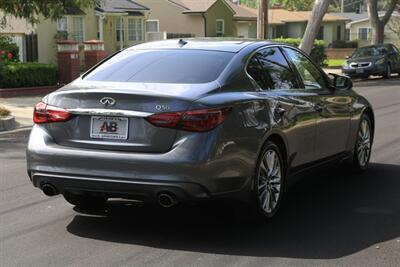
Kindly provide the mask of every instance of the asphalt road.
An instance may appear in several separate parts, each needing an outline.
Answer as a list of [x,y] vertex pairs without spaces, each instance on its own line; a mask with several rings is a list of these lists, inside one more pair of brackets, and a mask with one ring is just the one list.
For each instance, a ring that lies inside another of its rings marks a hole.
[[376,118],[376,134],[370,169],[360,176],[348,175],[339,168],[306,177],[292,184],[289,188],[280,214],[275,220],[267,224],[258,224],[242,219],[243,212],[227,204],[205,204],[164,211],[132,203],[111,202],[104,212],[81,213],[75,210],[60,197],[48,198],[32,186],[26,174],[24,149],[26,145],[28,133],[23,131],[15,134],[0,135],[0,266],[245,266],[400,266],[400,76],[387,81],[380,79],[355,83],[356,90],[369,99],[375,108]]

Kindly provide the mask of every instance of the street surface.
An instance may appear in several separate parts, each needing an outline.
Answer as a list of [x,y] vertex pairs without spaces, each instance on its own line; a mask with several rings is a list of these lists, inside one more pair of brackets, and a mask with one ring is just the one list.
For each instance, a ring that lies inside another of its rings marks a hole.
[[240,218],[244,213],[228,204],[204,204],[161,211],[154,207],[147,207],[133,202],[123,203],[116,201],[109,203],[106,211],[80,213],[59,196],[49,198],[32,186],[26,173],[24,152],[29,132],[25,130],[10,134],[0,134],[0,266],[193,266],[394,266],[400,266],[400,76],[389,80],[377,79],[355,83],[356,90],[370,100],[375,109],[376,129],[370,168],[361,176],[349,175],[339,168],[300,179],[289,187],[279,217],[267,224],[259,224]]

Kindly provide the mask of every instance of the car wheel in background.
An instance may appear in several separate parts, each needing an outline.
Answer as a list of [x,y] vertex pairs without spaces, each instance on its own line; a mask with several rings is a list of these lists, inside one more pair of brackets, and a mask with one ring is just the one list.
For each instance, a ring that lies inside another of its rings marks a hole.
[[384,73],[384,78],[389,79],[391,76],[391,66],[389,63],[386,68],[385,75]]
[[270,219],[276,214],[281,204],[284,191],[285,177],[285,171],[280,148],[275,143],[268,141],[264,146],[259,158],[257,164],[254,182],[254,200],[258,215],[265,219]]
[[361,172],[367,169],[369,162],[371,154],[372,143],[373,135],[373,130],[371,126],[371,121],[367,114],[363,114],[360,121],[359,127],[357,131],[356,143],[354,148],[353,155],[352,169],[356,172]]

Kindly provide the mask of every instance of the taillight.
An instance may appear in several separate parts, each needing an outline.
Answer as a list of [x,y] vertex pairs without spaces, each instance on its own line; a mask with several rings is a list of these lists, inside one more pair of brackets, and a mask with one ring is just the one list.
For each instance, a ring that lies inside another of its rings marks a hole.
[[231,107],[224,107],[222,108],[214,108],[198,110],[193,110],[184,112],[162,113],[152,115],[146,118],[149,122],[156,126],[162,127],[179,129],[188,131],[197,132],[205,132],[213,129],[222,123],[231,110]]
[[71,113],[64,109],[58,107],[52,106],[42,102],[39,102],[39,103],[35,105],[34,110],[33,119],[34,123],[39,124],[53,122],[63,122],[68,121],[71,117]]

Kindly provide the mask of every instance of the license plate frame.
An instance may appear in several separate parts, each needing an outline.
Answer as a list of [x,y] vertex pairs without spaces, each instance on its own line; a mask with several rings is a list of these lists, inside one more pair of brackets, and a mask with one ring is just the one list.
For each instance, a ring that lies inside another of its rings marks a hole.
[[364,73],[364,69],[356,69],[356,73],[359,74],[360,74]]
[[[91,116],[90,123],[90,138],[97,139],[125,140],[129,139],[128,138],[129,123],[129,119],[125,117],[105,116]],[[98,128],[99,126],[107,128],[105,132]],[[117,127],[116,132],[110,131],[114,129],[113,127]],[[116,124],[109,124],[113,122]]]

